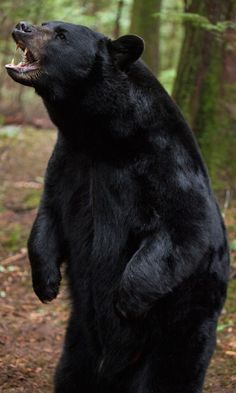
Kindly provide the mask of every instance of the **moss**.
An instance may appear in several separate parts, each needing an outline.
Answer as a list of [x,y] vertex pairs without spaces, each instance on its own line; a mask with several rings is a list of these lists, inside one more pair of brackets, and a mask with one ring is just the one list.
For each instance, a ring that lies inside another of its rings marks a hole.
[[[234,158],[236,149],[235,126],[235,106],[230,115],[227,107],[225,106],[235,102],[236,90],[236,85],[229,85],[224,82],[224,66],[222,59],[224,56],[224,41],[219,39],[216,35],[211,32],[204,33],[201,29],[195,29],[191,27],[190,33],[194,36],[192,38],[188,35],[186,39],[185,46],[182,51],[182,56],[186,58],[188,64],[184,64],[179,68],[180,79],[175,86],[176,94],[175,98],[180,105],[184,113],[187,120],[195,133],[201,148],[203,156],[206,162],[213,185],[215,190],[227,189],[235,187],[236,171],[236,162]],[[192,61],[187,54],[187,50],[191,47],[195,49],[191,51]],[[197,45],[197,41],[202,42],[202,46]]]
[[[187,18],[204,21],[204,16],[209,19],[212,28],[192,23],[192,19],[186,23],[186,32],[181,54],[173,96],[181,108],[188,122],[195,132],[208,168],[215,191],[236,188],[236,162],[235,158],[236,144],[235,132],[236,128],[236,106],[235,102],[236,90],[236,81],[229,72],[229,64],[233,61],[232,56],[235,52],[233,35],[226,35],[226,30],[232,27],[232,23],[228,19],[233,3],[221,4],[221,8],[215,7],[215,12],[209,13],[210,1],[205,2],[191,2]],[[231,84],[227,83],[227,78],[231,80]]]
[[180,57],[181,59],[178,68],[177,76],[173,91],[173,97],[183,112],[187,121],[192,128],[194,124],[195,114],[198,110],[199,92],[199,84],[198,75],[201,70],[203,59],[205,41],[205,33],[202,29],[187,25],[186,28],[186,33]]
[[200,97],[199,108],[195,125],[194,130],[196,133],[202,152],[207,164],[210,176],[215,186],[218,186],[217,172],[219,164],[221,160],[221,156],[224,155],[224,147],[220,143],[218,147],[220,132],[220,126],[217,117],[218,106],[219,88],[219,79],[221,72],[221,62],[220,55],[222,50],[216,43],[212,47],[213,55],[203,84]]
[[200,104],[201,110],[198,115],[197,132],[198,140],[208,167],[209,173],[215,190],[227,189],[235,187],[236,162],[234,158],[236,149],[235,126],[234,121],[231,116],[226,115],[225,103],[232,103],[232,96],[236,94],[236,86],[221,85],[219,81],[222,72],[220,59],[215,56],[213,63],[209,69],[206,82],[201,96],[202,100]]

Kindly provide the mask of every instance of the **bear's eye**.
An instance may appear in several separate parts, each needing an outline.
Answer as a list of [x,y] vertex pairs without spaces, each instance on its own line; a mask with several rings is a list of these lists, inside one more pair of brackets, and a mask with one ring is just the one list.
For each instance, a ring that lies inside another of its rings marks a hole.
[[65,34],[61,32],[60,32],[56,34],[56,38],[58,38],[62,40],[65,40],[66,38]]

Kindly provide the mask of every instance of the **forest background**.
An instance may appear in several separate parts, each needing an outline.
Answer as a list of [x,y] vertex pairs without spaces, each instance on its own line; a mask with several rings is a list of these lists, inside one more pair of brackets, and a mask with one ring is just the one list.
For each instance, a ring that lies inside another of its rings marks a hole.
[[235,300],[236,278],[236,85],[236,0],[31,0],[0,0],[0,281],[0,392],[52,392],[52,371],[61,348],[68,308],[68,303],[65,289],[52,305],[42,306],[32,293],[26,249],[26,243],[30,228],[36,213],[43,186],[43,174],[55,140],[56,134],[40,99],[33,90],[15,83],[8,77],[4,65],[10,62],[15,52],[15,45],[11,37],[11,30],[19,21],[24,20],[38,24],[50,20],[61,20],[86,25],[113,38],[130,33],[141,35],[145,41],[144,60],[179,106],[192,129],[200,146],[227,226],[231,251],[231,277],[228,298],[218,329],[217,350],[208,374],[205,392],[218,393],[236,393],[236,308]]

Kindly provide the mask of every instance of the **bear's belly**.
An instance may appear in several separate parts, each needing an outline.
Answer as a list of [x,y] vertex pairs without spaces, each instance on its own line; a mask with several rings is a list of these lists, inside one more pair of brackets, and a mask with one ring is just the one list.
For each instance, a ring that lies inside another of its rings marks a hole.
[[119,321],[114,311],[113,302],[114,294],[126,265],[133,254],[136,250],[137,245],[130,235],[126,227],[120,222],[116,222],[110,218],[110,220],[104,221],[104,217],[94,216],[91,207],[84,203],[71,217],[68,227],[68,236],[70,233],[70,239],[68,242],[69,257],[67,263],[67,272],[69,283],[69,287],[73,308],[78,316],[80,326],[89,341],[95,342],[99,342],[99,346],[103,347],[106,343],[111,342],[113,336],[119,334]]
[[126,265],[133,254],[137,249],[138,245],[134,238],[130,235],[126,228],[111,221],[104,224],[99,220],[95,220],[92,216],[92,211],[88,209],[81,214],[77,213],[71,221],[69,233],[70,237],[68,243],[68,273],[73,286],[74,282],[78,293],[85,286],[89,285],[88,292],[94,292],[94,296],[100,296],[99,292],[104,298],[109,297],[109,292],[113,290],[119,281]]

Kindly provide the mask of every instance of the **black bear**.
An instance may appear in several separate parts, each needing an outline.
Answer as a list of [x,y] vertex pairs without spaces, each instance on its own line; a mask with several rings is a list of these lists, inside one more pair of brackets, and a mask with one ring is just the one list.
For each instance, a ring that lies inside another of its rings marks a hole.
[[57,296],[61,279],[60,266],[65,261],[72,304],[63,353],[55,375],[55,393],[202,393],[205,373],[214,349],[217,320],[225,299],[228,276],[228,251],[226,235],[220,212],[212,192],[206,169],[193,136],[180,111],[157,80],[139,58],[144,50],[143,40],[139,36],[129,35],[113,40],[86,27],[60,22],[50,22],[37,26],[20,21],[13,31],[13,38],[24,53],[22,62],[17,65],[13,63],[6,66],[9,74],[15,81],[33,87],[42,98],[52,120],[58,128],[58,138],[46,172],[44,192],[28,245],[34,291],[42,302],[48,302]]

